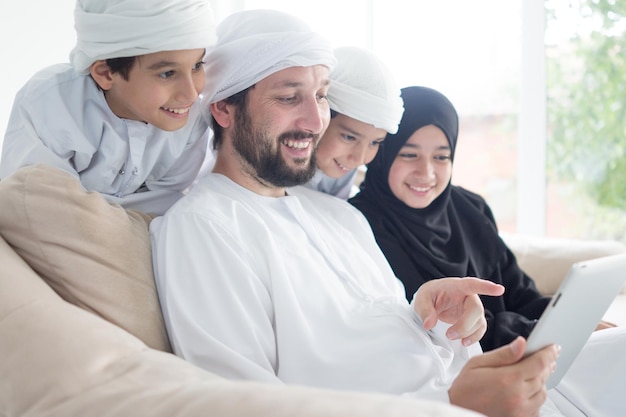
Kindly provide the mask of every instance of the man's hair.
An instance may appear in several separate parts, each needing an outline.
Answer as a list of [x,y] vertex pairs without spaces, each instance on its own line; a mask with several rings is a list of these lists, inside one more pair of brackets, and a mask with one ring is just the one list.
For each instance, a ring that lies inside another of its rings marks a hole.
[[106,63],[109,67],[113,73],[119,73],[125,81],[128,81],[130,72],[136,60],[135,56],[128,57],[112,58],[106,59]]
[[[247,104],[247,99],[249,91],[255,86],[254,85],[222,100],[227,104],[232,105],[236,107],[237,111],[239,111],[244,108]],[[218,150],[221,145],[223,138],[223,129],[215,120],[212,114],[210,113],[211,126],[214,134],[213,141],[213,149]]]

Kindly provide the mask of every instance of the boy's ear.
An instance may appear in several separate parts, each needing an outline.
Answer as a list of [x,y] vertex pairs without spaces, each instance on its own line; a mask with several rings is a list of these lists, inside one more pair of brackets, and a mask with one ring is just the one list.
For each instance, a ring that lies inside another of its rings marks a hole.
[[213,103],[210,104],[210,110],[212,115],[215,120],[222,128],[226,128],[230,127],[233,122],[234,114],[234,107],[230,106],[224,100]]
[[102,90],[106,91],[110,89],[113,85],[113,74],[109,66],[105,60],[98,60],[91,64],[89,71],[92,77]]

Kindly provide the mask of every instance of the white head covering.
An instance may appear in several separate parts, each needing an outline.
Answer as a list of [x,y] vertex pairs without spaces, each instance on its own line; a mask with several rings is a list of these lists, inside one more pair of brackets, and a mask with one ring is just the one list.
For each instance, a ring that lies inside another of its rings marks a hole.
[[70,61],[78,72],[86,72],[91,64],[97,60],[113,58],[129,57],[164,51],[205,48],[212,46],[215,42],[215,24],[209,0],[77,0],[75,10],[75,27],[77,35],[77,43],[70,55]]
[[217,30],[218,41],[216,46],[206,57],[207,92],[204,99],[210,103],[219,101],[242,91],[275,72],[294,66],[326,65],[331,71],[336,62],[330,42],[311,30],[305,22],[293,16],[283,12],[259,9],[240,12],[231,15],[218,25]]
[[396,83],[395,78],[391,72],[376,55],[365,49],[354,47],[341,47],[334,50],[338,64],[331,74],[331,82],[328,93],[328,100],[331,109],[344,115],[384,130],[392,134],[396,133],[404,111],[400,88]]

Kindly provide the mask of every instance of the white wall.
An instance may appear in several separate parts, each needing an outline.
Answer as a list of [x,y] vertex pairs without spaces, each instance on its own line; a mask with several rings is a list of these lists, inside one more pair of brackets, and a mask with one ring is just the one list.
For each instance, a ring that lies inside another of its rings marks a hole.
[[75,42],[73,23],[73,13],[75,0],[32,0],[28,1],[12,0],[4,0],[0,6],[0,51],[2,51],[2,74],[0,78],[0,150],[15,93],[36,71],[44,67],[55,63],[68,61],[69,53]]

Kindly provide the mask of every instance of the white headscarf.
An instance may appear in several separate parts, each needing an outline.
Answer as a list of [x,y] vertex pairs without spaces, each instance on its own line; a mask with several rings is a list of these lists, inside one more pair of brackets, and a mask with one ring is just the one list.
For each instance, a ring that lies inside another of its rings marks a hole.
[[215,24],[209,0],[77,0],[75,10],[75,26],[77,37],[77,43],[70,55],[70,61],[78,72],[86,72],[91,64],[97,60],[104,59],[135,56],[164,51],[205,48],[215,44]]
[[334,50],[338,64],[331,74],[331,82],[328,93],[328,100],[331,109],[344,115],[384,130],[392,134],[396,133],[404,111],[400,88],[396,83],[395,78],[391,72],[376,55],[365,49],[354,47],[341,47]]
[[273,10],[260,9],[240,12],[231,15],[218,25],[217,30],[218,41],[216,46],[206,57],[207,92],[204,100],[209,103],[216,102],[242,91],[277,71],[295,66],[326,65],[331,71],[336,62],[330,42],[311,30],[305,22],[289,14]]

